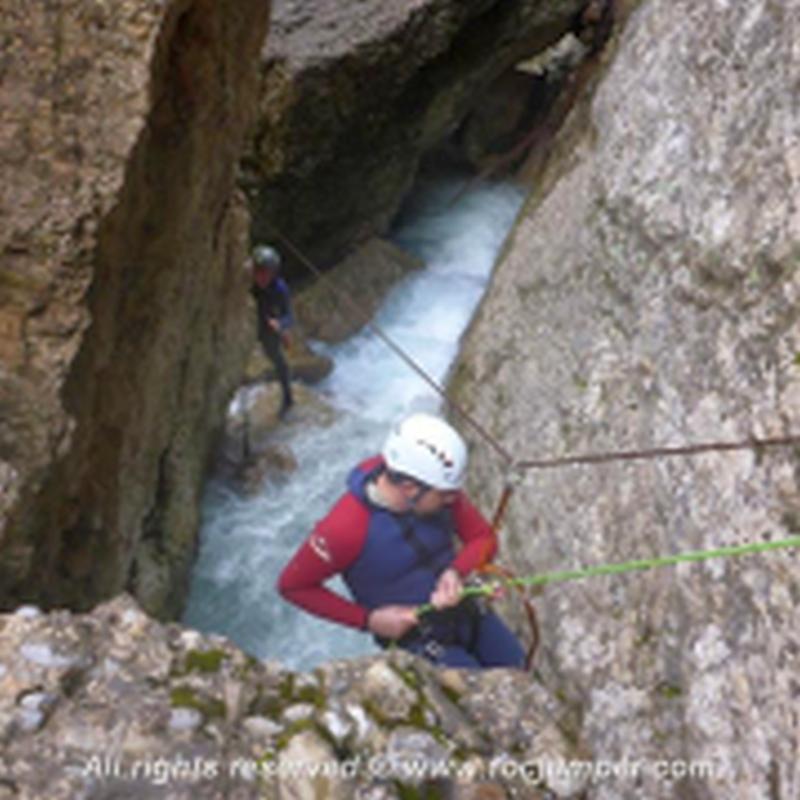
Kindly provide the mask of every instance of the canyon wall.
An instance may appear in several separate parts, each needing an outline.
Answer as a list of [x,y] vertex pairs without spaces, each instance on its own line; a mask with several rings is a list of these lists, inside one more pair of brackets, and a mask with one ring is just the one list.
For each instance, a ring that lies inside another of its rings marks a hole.
[[[800,4],[648,1],[633,12],[594,92],[575,107],[513,234],[467,339],[451,384],[457,400],[483,423],[517,461],[566,455],[800,434],[800,110],[798,106]],[[592,797],[795,797],[800,791],[798,702],[798,553],[794,550],[551,586],[538,601],[543,640],[538,666],[546,684],[574,704],[578,734],[597,759],[678,759],[716,764],[711,775],[600,786]],[[520,574],[534,573],[789,536],[800,531],[799,452],[796,446],[526,472],[512,500],[503,534],[506,562]],[[503,459],[475,435],[472,486],[491,509],[507,476]]]
[[0,121],[3,165],[0,290],[0,604],[7,607],[25,600],[82,607],[127,586],[155,613],[173,612],[181,601],[196,537],[198,496],[213,431],[219,424],[227,396],[240,377],[251,319],[245,311],[248,215],[235,181],[237,162],[257,104],[257,56],[266,36],[269,3],[248,0],[228,9],[208,0],[128,2],[5,3],[3,9],[4,58]]
[[[467,3],[451,0],[393,3],[375,0],[350,4],[332,0],[312,0],[302,3],[279,0],[275,4],[273,32],[263,52],[261,107],[253,142],[245,158],[243,179],[254,211],[253,237],[292,245],[317,264],[327,266],[370,237],[384,233],[411,188],[423,156],[451,137],[486,89],[517,61],[542,51],[575,26],[585,0],[483,0]],[[307,277],[292,248],[287,248],[290,265]]]

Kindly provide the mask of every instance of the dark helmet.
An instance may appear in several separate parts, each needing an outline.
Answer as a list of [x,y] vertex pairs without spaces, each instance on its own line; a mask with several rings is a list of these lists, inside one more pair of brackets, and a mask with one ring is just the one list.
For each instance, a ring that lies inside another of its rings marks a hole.
[[252,257],[255,267],[266,268],[276,272],[279,271],[281,264],[281,257],[276,249],[268,245],[258,245],[253,250]]

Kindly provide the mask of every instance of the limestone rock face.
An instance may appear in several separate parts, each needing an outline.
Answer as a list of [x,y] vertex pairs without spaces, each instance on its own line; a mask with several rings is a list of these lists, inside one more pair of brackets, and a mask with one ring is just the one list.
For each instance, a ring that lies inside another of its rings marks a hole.
[[263,54],[263,81],[259,125],[244,173],[253,202],[255,235],[268,240],[282,233],[315,261],[327,265],[341,258],[350,245],[384,232],[414,180],[420,157],[455,130],[479,91],[517,60],[545,48],[571,26],[584,0],[482,0],[466,3],[455,0],[423,0],[393,3],[377,0],[345,4],[336,0],[276,1],[273,30]]
[[[453,386],[457,397],[517,459],[800,433],[800,214],[800,113],[798,105],[800,2],[696,3],[685,0],[648,0],[632,13],[597,92],[570,119],[576,147],[553,164],[522,215],[463,351]],[[602,783],[589,796],[599,798],[750,797],[799,796],[797,707],[799,554],[787,551],[549,587],[538,603],[544,633],[539,668],[570,699],[580,720],[579,735],[597,759],[666,762],[665,773]],[[787,448],[527,473],[510,506],[503,537],[516,572],[531,573],[785,536],[799,529],[798,449]],[[497,501],[504,474],[503,462],[484,442],[475,441],[473,485],[488,507]]]
[[174,608],[182,587],[196,526],[196,498],[213,428],[242,365],[250,322],[242,313],[248,286],[243,264],[249,216],[235,188],[235,169],[256,100],[257,72],[253,65],[265,36],[269,3],[248,0],[225,8],[209,0],[31,3],[12,0],[2,5],[3,75],[0,102],[0,135],[3,178],[0,198],[0,505],[0,605],[33,598],[40,602],[84,606],[127,585],[155,612]]
[[[0,618],[0,755],[3,783],[15,796],[67,800],[77,797],[198,798],[325,798],[430,796],[545,798],[538,790],[537,760],[561,765],[576,755],[562,731],[563,706],[524,673],[502,670],[453,676],[401,651],[352,661],[332,662],[310,673],[291,673],[275,662],[258,662],[220,638],[153,621],[127,596],[121,596],[84,615],[56,612],[46,615],[29,606]],[[561,782],[558,797],[579,797],[586,779]]]

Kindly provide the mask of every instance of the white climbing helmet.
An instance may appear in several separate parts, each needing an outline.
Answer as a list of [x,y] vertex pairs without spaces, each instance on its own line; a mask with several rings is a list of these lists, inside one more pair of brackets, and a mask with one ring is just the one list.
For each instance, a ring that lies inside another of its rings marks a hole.
[[457,431],[441,418],[425,413],[415,413],[395,425],[387,437],[382,452],[386,465],[391,471],[407,475],[433,488],[446,491],[460,488],[467,465],[467,447]]

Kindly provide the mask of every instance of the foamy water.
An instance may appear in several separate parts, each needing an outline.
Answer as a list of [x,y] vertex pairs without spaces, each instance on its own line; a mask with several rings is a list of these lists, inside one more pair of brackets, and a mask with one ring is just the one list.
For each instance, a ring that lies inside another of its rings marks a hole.
[[[313,526],[343,492],[346,474],[361,458],[378,452],[390,423],[411,410],[439,410],[439,395],[376,335],[366,331],[335,347],[318,347],[334,359],[334,371],[317,389],[340,414],[332,427],[298,429],[288,440],[299,466],[285,486],[267,485],[258,496],[245,498],[218,480],[210,481],[205,494],[200,548],[184,623],[204,631],[221,633],[255,656],[280,660],[293,669],[311,670],[321,662],[376,651],[370,636],[317,618],[283,601],[274,588],[280,571]],[[463,180],[448,179],[420,190],[391,239],[424,260],[425,268],[409,276],[388,295],[374,322],[438,382],[443,382],[457,354],[460,339],[488,283],[493,264],[523,200],[522,191],[508,184],[481,185],[460,196]],[[329,587],[347,593],[339,578],[329,583]]]

